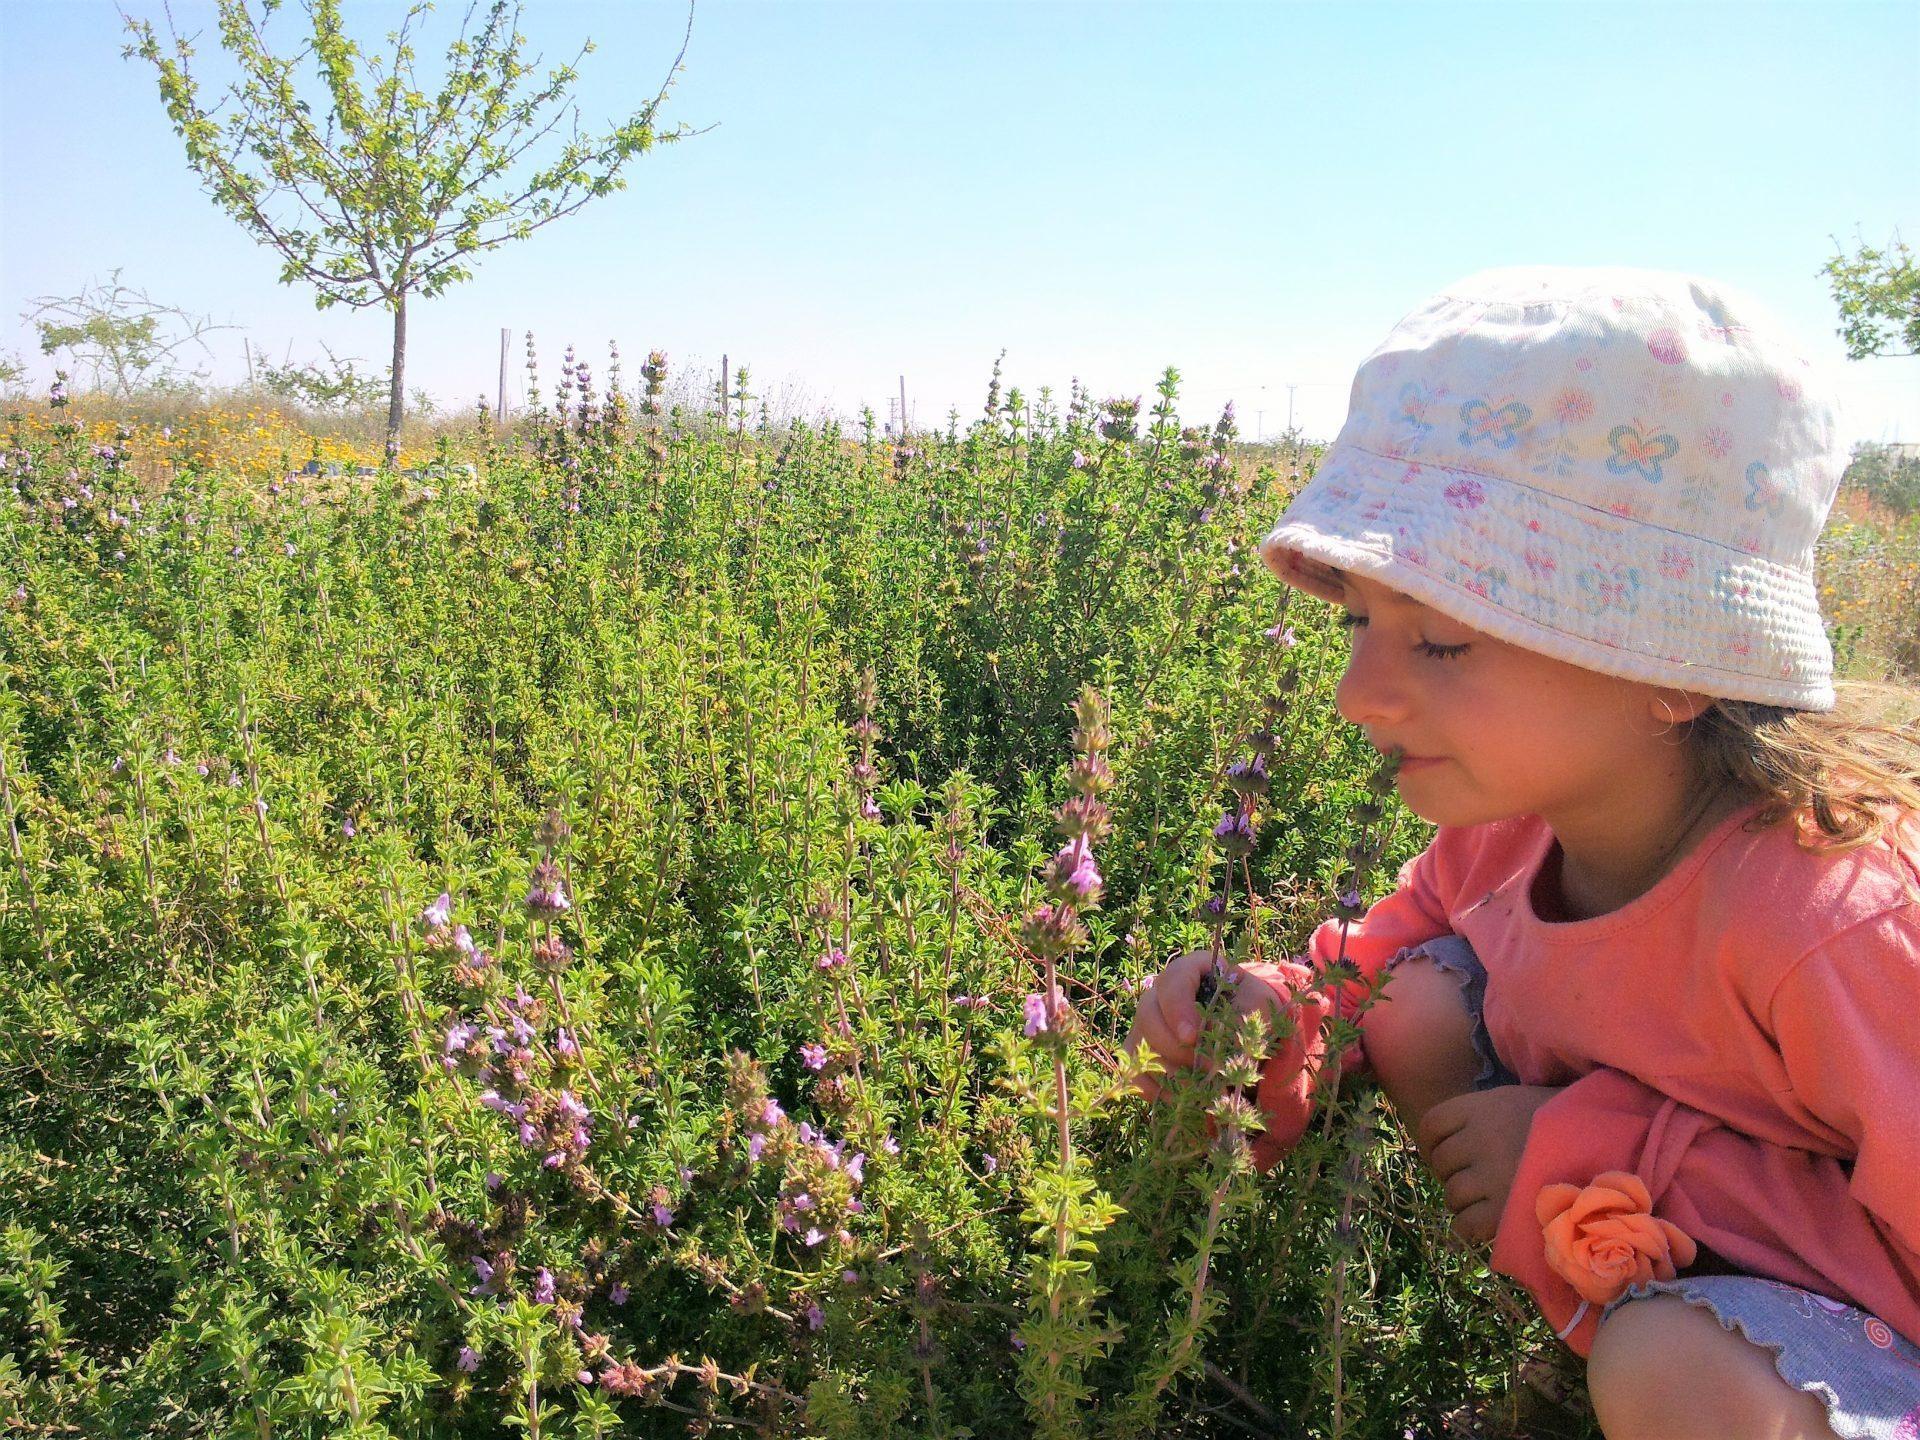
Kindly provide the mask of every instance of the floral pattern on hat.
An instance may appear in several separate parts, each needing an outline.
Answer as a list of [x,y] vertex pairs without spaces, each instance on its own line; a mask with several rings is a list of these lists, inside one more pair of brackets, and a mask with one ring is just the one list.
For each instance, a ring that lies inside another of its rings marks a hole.
[[1370,576],[1485,633],[1600,672],[1733,698],[1819,710],[1832,708],[1832,659],[1813,580],[1813,549],[1847,460],[1831,398],[1776,325],[1748,298],[1699,277],[1617,268],[1522,267],[1481,272],[1422,302],[1359,368],[1347,422],[1261,548],[1282,579],[1333,600],[1339,592],[1297,564],[1297,557]]

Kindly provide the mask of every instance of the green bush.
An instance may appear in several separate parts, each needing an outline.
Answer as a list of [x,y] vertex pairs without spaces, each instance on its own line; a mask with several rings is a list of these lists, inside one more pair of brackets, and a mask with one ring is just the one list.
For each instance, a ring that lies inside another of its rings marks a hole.
[[[1231,423],[1181,428],[1170,371],[1155,407],[994,391],[980,421],[900,443],[824,429],[732,424],[564,393],[511,444],[424,480],[384,473],[336,503],[308,504],[302,476],[259,490],[191,471],[141,494],[122,447],[13,438],[4,458],[19,501],[0,510],[1,790],[7,828],[0,916],[0,1054],[13,1104],[0,1151],[0,1415],[29,1434],[664,1435],[744,1426],[772,1436],[1400,1434],[1503,1394],[1520,1362],[1554,1342],[1447,1234],[1444,1209],[1369,1086],[1349,1083],[1285,1167],[1255,1178],[1231,1093],[1272,1037],[1211,1029],[1224,1079],[1184,1075],[1147,1108],[1117,1054],[1140,984],[1178,950],[1216,942],[1233,955],[1293,953],[1350,886],[1375,896],[1426,837],[1398,804],[1359,826],[1372,752],[1327,701],[1342,642],[1323,616],[1285,602],[1252,550],[1296,477],[1241,465]],[[1063,890],[1053,812],[1078,794],[1110,812],[1092,838],[1105,893]],[[1215,836],[1236,759],[1270,758],[1251,853],[1225,854]],[[1035,916],[1048,888],[1077,911]]]

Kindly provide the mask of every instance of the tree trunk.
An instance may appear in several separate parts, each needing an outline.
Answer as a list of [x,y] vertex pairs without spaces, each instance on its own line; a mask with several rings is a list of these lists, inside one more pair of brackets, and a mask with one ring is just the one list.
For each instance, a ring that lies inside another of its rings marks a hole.
[[406,292],[402,289],[395,302],[390,394],[385,449],[386,463],[390,466],[396,463],[399,450],[399,436],[404,410],[404,371],[406,344]]

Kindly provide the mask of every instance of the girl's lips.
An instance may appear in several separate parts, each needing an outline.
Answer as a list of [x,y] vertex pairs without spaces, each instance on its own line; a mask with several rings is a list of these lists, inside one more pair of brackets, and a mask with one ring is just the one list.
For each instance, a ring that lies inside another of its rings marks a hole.
[[1409,770],[1428,766],[1439,763],[1445,757],[1403,757],[1398,767],[1398,772],[1403,773]]

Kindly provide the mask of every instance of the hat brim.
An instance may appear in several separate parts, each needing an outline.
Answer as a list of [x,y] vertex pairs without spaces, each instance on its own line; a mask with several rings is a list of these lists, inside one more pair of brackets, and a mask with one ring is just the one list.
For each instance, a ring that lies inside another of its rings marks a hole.
[[[1832,657],[1810,576],[1745,552],[1584,505],[1512,481],[1337,442],[1259,548],[1265,561],[1284,582],[1334,603],[1344,592],[1327,568],[1353,573],[1399,591],[1485,635],[1601,673],[1718,697],[1820,711],[1833,709]],[[1582,634],[1554,622],[1577,616]]]

